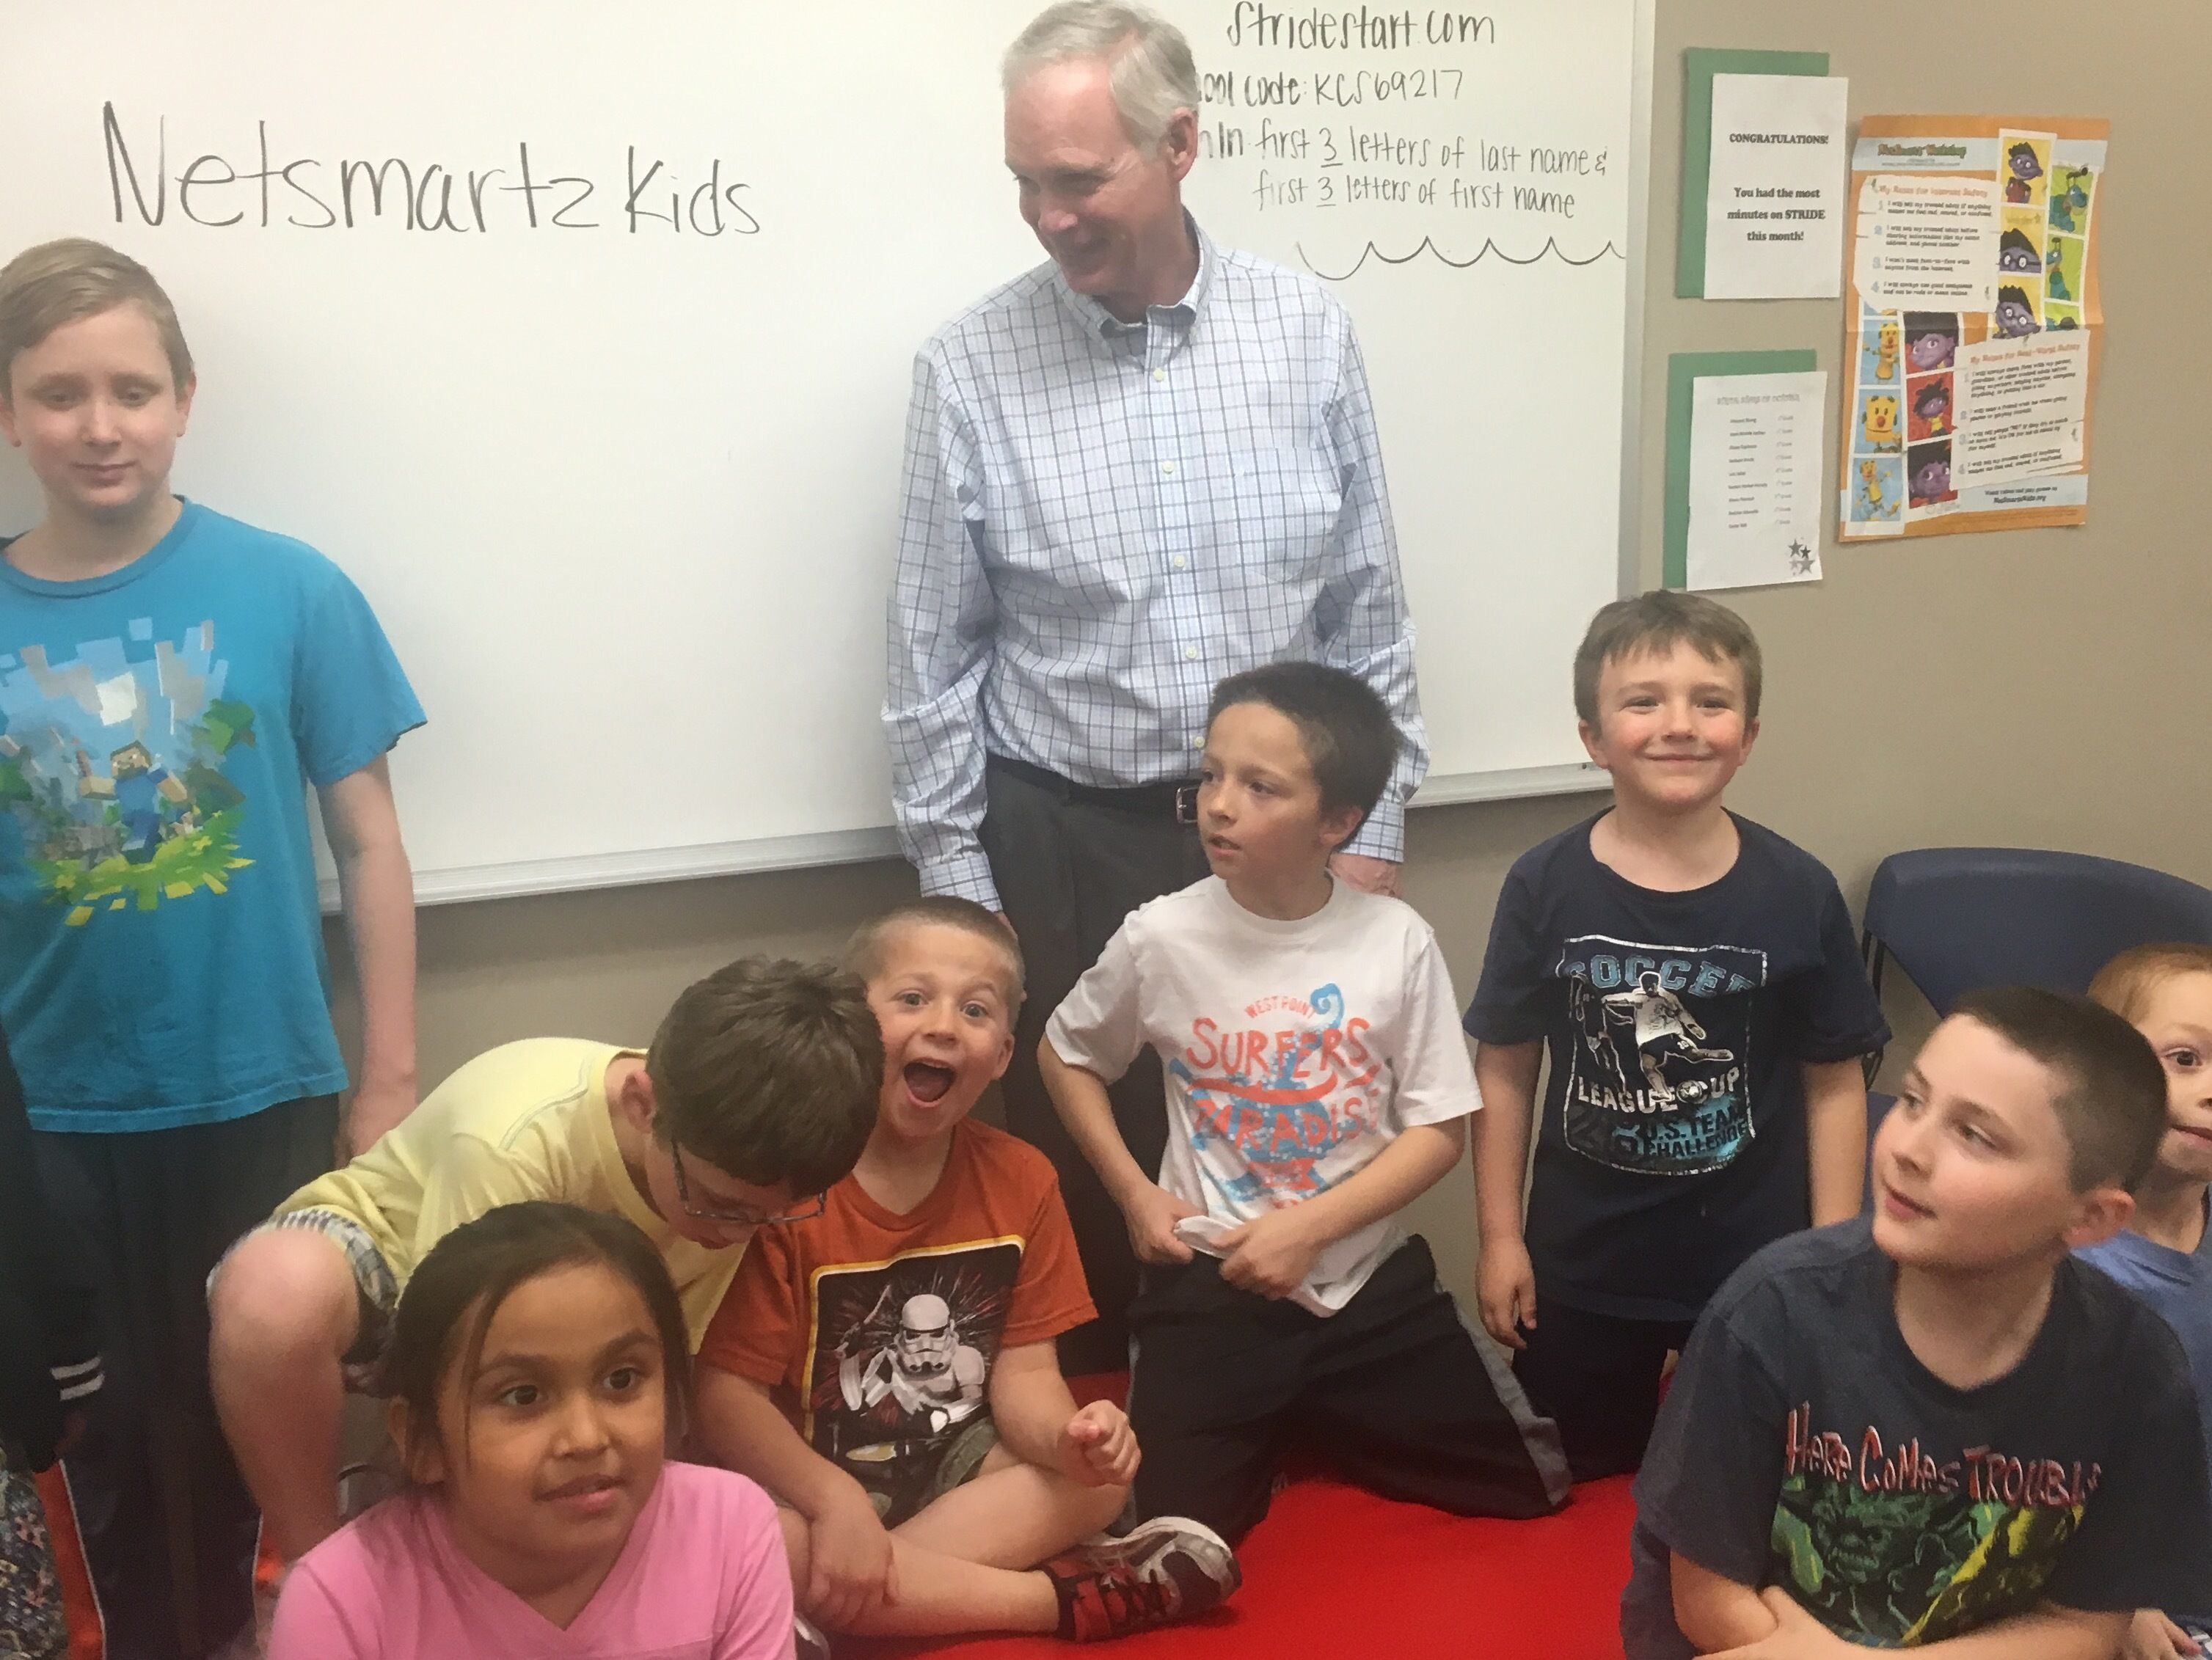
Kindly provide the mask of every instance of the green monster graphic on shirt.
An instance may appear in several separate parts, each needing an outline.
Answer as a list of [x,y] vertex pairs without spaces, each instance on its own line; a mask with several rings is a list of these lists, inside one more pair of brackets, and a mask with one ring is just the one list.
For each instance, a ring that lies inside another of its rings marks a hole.
[[1839,1637],[1878,1646],[1915,1647],[1963,1634],[2034,1607],[2100,1480],[2100,1468],[2015,1456],[1997,1449],[1977,1446],[1941,1463],[1914,1438],[1892,1444],[1869,1426],[1854,1444],[1834,1432],[1814,1432],[1808,1404],[1789,1415],[1784,1481],[1770,1538],[1771,1577]]

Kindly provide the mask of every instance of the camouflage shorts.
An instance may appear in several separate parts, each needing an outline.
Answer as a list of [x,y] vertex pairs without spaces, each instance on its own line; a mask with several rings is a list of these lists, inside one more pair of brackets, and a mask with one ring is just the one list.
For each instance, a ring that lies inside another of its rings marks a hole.
[[937,1500],[974,1479],[999,1440],[997,1428],[986,1413],[949,1438],[933,1459],[918,1467],[909,1467],[903,1478],[880,1484],[849,1462],[843,1467],[859,1476],[885,1528],[896,1528]]
[[[391,1338],[392,1316],[399,1295],[395,1275],[369,1232],[356,1219],[332,1209],[311,1207],[284,1214],[260,1225],[244,1237],[270,1231],[301,1229],[321,1234],[340,1247],[351,1272],[357,1294],[357,1329],[355,1341],[342,1360],[346,1389],[365,1395],[379,1394],[378,1378]],[[221,1262],[210,1278],[210,1286],[222,1270]]]
[[52,1553],[40,1493],[30,1475],[0,1465],[0,1657],[24,1657],[26,1660],[63,1660],[68,1651],[62,1590]]

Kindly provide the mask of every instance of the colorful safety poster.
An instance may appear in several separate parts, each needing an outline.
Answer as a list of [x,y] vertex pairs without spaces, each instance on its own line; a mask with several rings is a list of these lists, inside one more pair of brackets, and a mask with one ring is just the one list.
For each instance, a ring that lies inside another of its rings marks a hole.
[[2102,344],[2095,219],[2104,189],[2108,122],[2072,118],[1869,116],[1861,121],[1847,199],[1849,354],[1841,439],[1840,536],[1846,540],[2085,523],[2092,430],[2089,390]]

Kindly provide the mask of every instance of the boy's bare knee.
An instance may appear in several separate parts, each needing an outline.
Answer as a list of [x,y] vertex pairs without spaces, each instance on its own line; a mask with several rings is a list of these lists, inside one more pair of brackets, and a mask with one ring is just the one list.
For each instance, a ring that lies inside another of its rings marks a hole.
[[210,1310],[216,1347],[265,1352],[309,1347],[342,1353],[353,1341],[357,1318],[357,1291],[343,1250],[327,1237],[302,1228],[258,1231],[240,1241],[219,1268],[210,1292]]
[[1092,1523],[1090,1531],[1099,1531],[1111,1524],[1127,1508],[1131,1489],[1126,1486],[1106,1486],[1090,1490],[1086,1496],[1087,1502],[1083,1510],[1083,1516]]

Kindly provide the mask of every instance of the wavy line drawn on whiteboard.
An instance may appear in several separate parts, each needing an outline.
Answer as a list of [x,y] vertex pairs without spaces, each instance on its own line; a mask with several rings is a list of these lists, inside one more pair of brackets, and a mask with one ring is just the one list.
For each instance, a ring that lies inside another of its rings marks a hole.
[[1301,263],[1316,275],[1328,282],[1341,282],[1358,273],[1370,257],[1391,265],[1407,265],[1426,252],[1454,269],[1468,269],[1491,253],[1516,266],[1533,265],[1550,255],[1570,267],[1587,267],[1609,255],[1625,260],[1625,254],[1610,242],[1585,258],[1575,258],[1559,248],[1555,239],[1548,238],[1544,247],[1526,258],[1516,258],[1486,238],[1482,248],[1466,259],[1455,259],[1436,246],[1431,238],[1425,236],[1419,245],[1407,253],[1395,256],[1384,252],[1370,240],[1367,243],[1352,268],[1339,274],[1322,271],[1305,255],[1302,245],[1294,245]]

